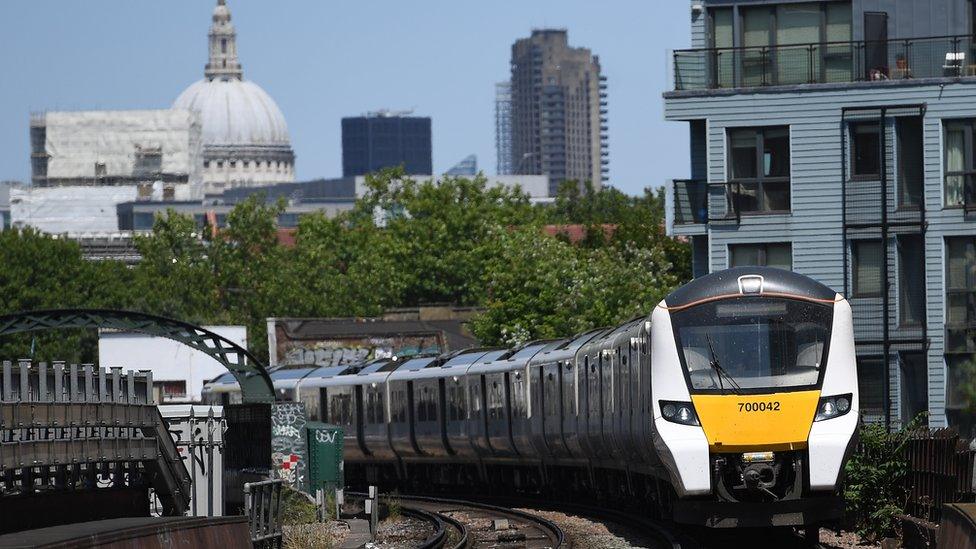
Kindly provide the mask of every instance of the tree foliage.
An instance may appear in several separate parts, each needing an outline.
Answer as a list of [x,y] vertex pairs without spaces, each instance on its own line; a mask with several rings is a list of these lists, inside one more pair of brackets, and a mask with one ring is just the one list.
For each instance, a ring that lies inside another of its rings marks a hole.
[[[227,216],[227,226],[217,232],[173,211],[158,217],[150,234],[136,238],[142,261],[132,268],[113,261],[85,261],[77,244],[28,230],[0,232],[0,312],[67,307],[108,307],[138,310],[203,324],[243,324],[248,327],[250,348],[260,356],[266,356],[265,319],[278,316],[370,316],[392,307],[440,303],[484,307],[486,312],[473,323],[473,332],[487,344],[519,343],[532,338],[567,336],[584,329],[613,323],[650,309],[671,288],[689,278],[688,246],[664,236],[662,196],[651,191],[634,198],[613,189],[565,184],[555,204],[535,205],[522,190],[488,185],[486,178],[444,178],[438,183],[414,181],[395,169],[367,177],[367,191],[351,210],[332,219],[317,213],[301,217],[292,248],[279,244],[276,221],[285,203],[269,203],[259,194],[239,203]],[[4,357],[33,356],[75,360],[93,360],[95,335],[58,333],[3,339]],[[544,234],[544,225],[583,225],[587,237],[576,244]]]

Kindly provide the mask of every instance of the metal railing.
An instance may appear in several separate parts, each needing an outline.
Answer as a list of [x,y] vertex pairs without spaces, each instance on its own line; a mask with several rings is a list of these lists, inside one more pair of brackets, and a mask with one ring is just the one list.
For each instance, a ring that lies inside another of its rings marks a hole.
[[976,76],[976,52],[972,35],[959,35],[871,41],[830,42],[752,47],[690,49],[673,51],[674,90],[695,90],[826,83],[837,83],[947,77]]
[[283,479],[274,479],[244,484],[245,508],[245,514],[248,518],[252,543],[255,548],[271,548],[280,549],[283,543],[282,528],[282,491],[284,483]]

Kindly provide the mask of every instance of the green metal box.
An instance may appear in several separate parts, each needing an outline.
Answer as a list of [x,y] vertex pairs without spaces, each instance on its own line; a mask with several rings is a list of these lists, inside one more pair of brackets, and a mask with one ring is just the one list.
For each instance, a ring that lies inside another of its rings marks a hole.
[[323,489],[327,494],[344,487],[344,462],[343,458],[344,438],[344,430],[340,427],[317,422],[306,423],[307,434],[308,454],[309,493],[315,494],[318,489]]

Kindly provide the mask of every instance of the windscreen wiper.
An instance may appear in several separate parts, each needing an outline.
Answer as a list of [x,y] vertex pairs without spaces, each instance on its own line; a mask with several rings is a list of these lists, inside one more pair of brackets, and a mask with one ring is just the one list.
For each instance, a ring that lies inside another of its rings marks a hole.
[[740,394],[741,388],[732,376],[721,366],[716,354],[715,354],[710,334],[706,333],[706,339],[708,344],[710,355],[709,365],[716,373],[718,377],[721,391],[725,391],[723,380],[723,378],[728,381],[732,391],[736,394]]

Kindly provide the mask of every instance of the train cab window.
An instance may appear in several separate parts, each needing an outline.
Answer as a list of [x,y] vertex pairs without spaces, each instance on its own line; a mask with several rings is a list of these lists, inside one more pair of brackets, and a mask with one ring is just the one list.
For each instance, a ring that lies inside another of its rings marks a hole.
[[672,322],[680,351],[679,356],[692,390],[707,392],[728,390],[737,386],[743,389],[808,387],[818,384],[822,364],[825,360],[833,310],[830,305],[792,299],[760,297],[740,297],[701,304],[672,314]]

